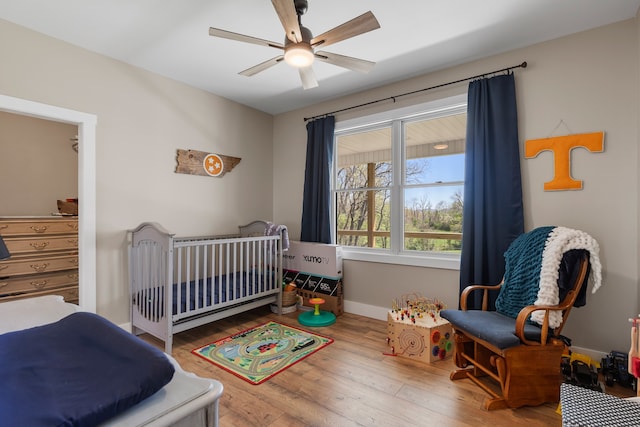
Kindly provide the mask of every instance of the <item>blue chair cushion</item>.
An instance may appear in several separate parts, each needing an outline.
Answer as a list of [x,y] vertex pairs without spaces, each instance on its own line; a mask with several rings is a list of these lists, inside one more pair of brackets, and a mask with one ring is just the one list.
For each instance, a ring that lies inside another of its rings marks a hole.
[[[522,344],[519,339],[515,334],[515,319],[494,311],[470,310],[466,311],[451,309],[447,309],[440,312],[441,317],[448,320],[454,328],[458,328],[470,335],[488,342],[498,348],[502,350]],[[535,341],[540,341],[541,337],[541,327],[527,323],[524,328],[525,338]]]

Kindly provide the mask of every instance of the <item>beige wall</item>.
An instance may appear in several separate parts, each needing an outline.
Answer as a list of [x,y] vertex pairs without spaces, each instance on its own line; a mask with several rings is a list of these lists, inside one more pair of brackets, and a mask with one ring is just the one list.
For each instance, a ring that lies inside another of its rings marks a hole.
[[0,215],[48,215],[57,211],[57,199],[77,198],[78,190],[78,161],[77,154],[72,148],[73,141],[69,140],[77,135],[77,126],[0,112],[0,168],[2,179],[0,179]]
[[[270,219],[272,212],[272,116],[177,82],[67,44],[4,21],[0,20],[0,56],[4,65],[0,77],[0,94],[57,106],[96,115],[97,279],[97,311],[117,323],[129,322],[129,305],[127,295],[126,231],[145,221],[157,221],[170,231],[184,235],[235,232],[237,226],[258,218]],[[233,171],[220,178],[175,174],[176,152],[180,148],[212,152],[243,158]]]
[[[452,68],[308,108],[276,116],[274,124],[274,160],[274,216],[276,220],[290,225],[292,237],[299,236],[306,136],[303,118],[475,75],[528,61],[529,68],[515,70],[516,77],[526,229],[544,225],[559,225],[585,230],[600,242],[605,283],[600,291],[589,296],[587,306],[573,311],[565,331],[575,346],[607,352],[614,349],[625,351],[629,344],[627,318],[638,314],[638,41],[636,20],[630,20]],[[346,300],[376,307],[389,307],[391,299],[408,291],[419,292],[424,296],[441,298],[451,307],[457,306],[458,271],[346,261],[344,268]],[[524,159],[524,142],[528,139],[605,130],[605,152],[595,154],[579,148],[572,151],[572,176],[585,182],[581,191],[544,192],[543,183],[553,178],[552,155],[546,152],[533,159]],[[467,84],[460,84],[378,105],[337,115],[337,121],[465,92]],[[554,130],[561,120],[565,124]]]

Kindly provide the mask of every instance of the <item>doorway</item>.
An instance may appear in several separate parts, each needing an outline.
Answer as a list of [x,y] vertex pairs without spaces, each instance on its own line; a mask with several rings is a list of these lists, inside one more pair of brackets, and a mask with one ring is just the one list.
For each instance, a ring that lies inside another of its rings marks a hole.
[[97,119],[95,115],[8,96],[0,95],[0,111],[29,116],[42,119],[77,125],[78,129],[78,182],[79,214],[78,223],[79,267],[79,305],[84,311],[96,312],[96,199],[95,195],[96,181],[95,130]]

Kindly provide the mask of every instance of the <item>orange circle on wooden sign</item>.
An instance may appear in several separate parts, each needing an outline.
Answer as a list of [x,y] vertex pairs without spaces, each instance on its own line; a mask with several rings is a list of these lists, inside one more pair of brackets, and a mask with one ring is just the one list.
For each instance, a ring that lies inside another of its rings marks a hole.
[[203,161],[203,167],[206,173],[211,176],[218,176],[222,173],[224,169],[224,165],[222,159],[218,155],[214,154],[208,154]]

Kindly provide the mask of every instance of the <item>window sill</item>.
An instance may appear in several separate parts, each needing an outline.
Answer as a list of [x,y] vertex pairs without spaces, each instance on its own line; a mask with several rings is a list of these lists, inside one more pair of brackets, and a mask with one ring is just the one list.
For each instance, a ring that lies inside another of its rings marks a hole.
[[342,247],[343,260],[350,260],[412,266],[457,270],[460,268],[460,255],[438,254],[425,254],[417,255],[402,253],[404,254],[391,254],[387,252],[372,250],[360,250],[346,247]]

